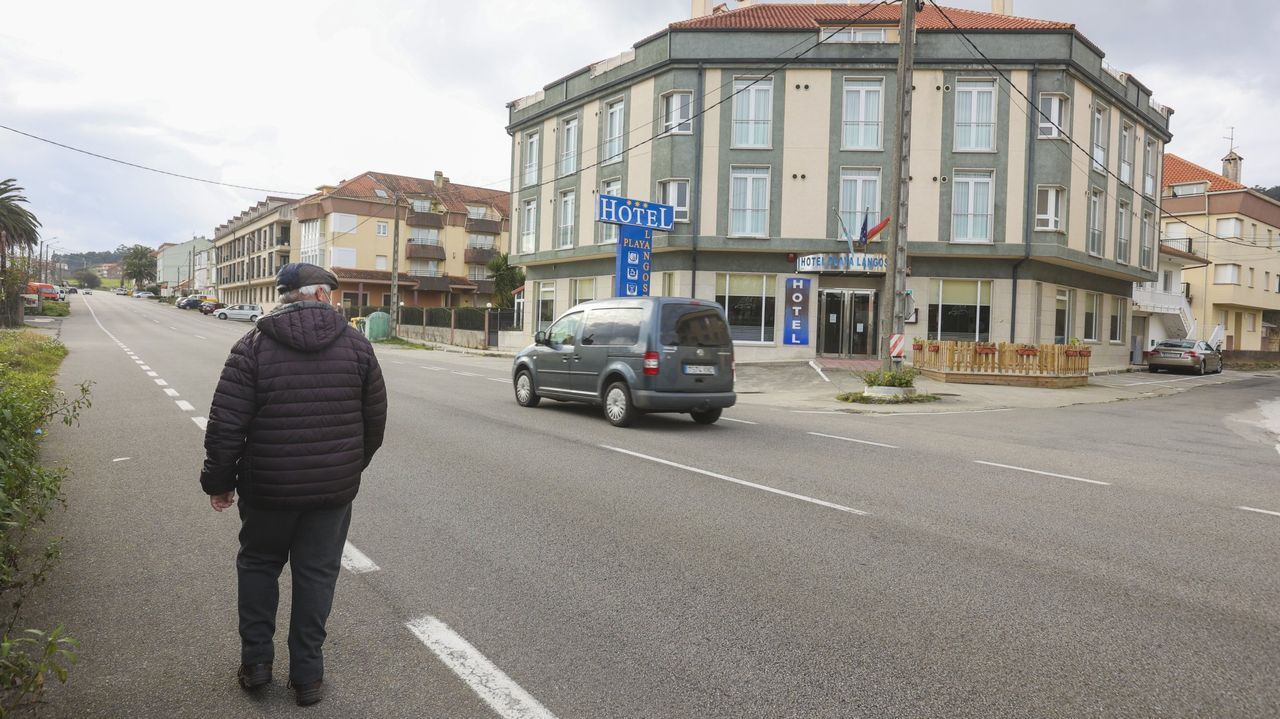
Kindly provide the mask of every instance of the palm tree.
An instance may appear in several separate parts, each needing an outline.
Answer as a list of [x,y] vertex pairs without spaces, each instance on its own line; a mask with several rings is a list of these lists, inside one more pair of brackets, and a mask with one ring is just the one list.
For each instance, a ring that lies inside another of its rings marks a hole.
[[136,244],[131,247],[125,248],[124,255],[121,260],[123,279],[133,280],[137,287],[156,280],[156,260],[152,248],[140,244]]
[[494,281],[493,300],[494,306],[501,308],[510,308],[513,302],[512,291],[524,285],[525,281],[524,269],[508,264],[508,254],[497,254],[488,262],[487,267]]
[[31,250],[38,242],[40,222],[31,212],[21,205],[29,202],[22,193],[24,189],[16,185],[16,179],[0,180],[0,327],[16,327],[22,324],[22,294],[29,279],[29,266],[17,261],[22,254]]

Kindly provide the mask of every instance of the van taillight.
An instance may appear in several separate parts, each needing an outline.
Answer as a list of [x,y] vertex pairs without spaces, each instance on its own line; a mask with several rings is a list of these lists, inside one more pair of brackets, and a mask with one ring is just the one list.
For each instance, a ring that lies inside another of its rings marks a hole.
[[643,356],[643,373],[646,375],[659,375],[659,354],[656,352],[646,352]]

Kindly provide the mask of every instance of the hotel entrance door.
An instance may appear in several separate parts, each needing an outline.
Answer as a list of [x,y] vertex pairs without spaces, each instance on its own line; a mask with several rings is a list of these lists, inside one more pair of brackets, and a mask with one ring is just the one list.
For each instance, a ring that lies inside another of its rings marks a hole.
[[878,344],[876,329],[876,290],[821,290],[819,305],[819,350],[822,355],[833,357],[867,357],[876,355]]

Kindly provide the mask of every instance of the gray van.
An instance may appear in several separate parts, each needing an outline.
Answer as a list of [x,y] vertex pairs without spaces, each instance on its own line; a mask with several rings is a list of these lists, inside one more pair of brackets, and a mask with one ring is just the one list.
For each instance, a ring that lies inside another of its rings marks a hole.
[[697,423],[708,424],[718,421],[723,408],[735,405],[733,344],[723,310],[716,302],[689,298],[649,297],[599,300],[581,303],[560,316],[547,330],[536,333],[534,343],[517,354],[512,368],[516,401],[523,407],[536,407],[542,397],[603,405],[604,415],[614,426],[628,427],[641,412],[688,412]]

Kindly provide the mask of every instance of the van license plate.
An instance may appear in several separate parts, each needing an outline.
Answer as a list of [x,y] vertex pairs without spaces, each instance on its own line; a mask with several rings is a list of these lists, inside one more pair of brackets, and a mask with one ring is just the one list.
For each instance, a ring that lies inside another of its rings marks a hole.
[[684,365],[684,372],[688,375],[716,375],[716,367],[712,365]]

